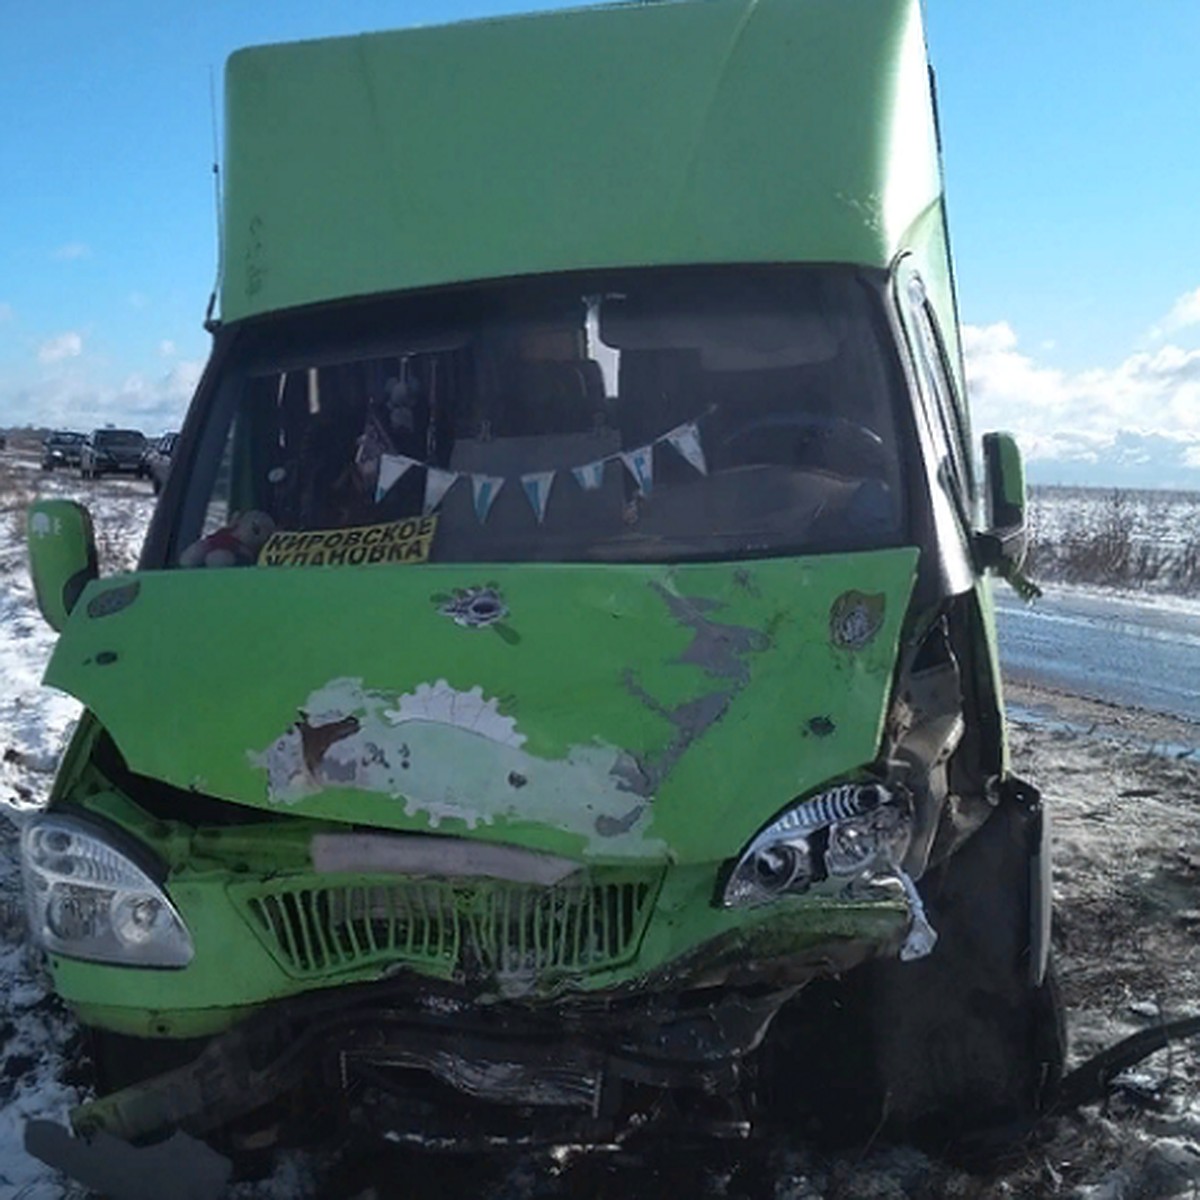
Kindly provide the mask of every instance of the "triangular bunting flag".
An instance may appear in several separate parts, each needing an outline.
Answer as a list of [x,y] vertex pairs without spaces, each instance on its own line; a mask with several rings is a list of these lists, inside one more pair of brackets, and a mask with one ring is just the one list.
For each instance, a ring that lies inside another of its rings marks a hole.
[[636,483],[642,495],[649,495],[651,491],[653,482],[653,445],[648,445],[628,452],[621,452],[620,457]]
[[431,515],[438,507],[446,494],[459,477],[458,473],[429,466],[427,470],[423,512],[427,516]]
[[375,497],[377,504],[396,482],[413,466],[418,464],[418,460],[402,455],[382,454],[379,459],[379,466]]
[[597,490],[602,486],[605,466],[607,461],[603,459],[598,461],[572,468],[572,474],[583,490]]
[[543,521],[550,492],[556,473],[552,470],[543,472],[522,475],[521,480],[524,491],[533,509],[539,525]]
[[698,426],[694,422],[682,425],[666,434],[665,438],[684,459],[703,475],[707,475],[707,464],[700,438]]
[[485,522],[491,507],[504,484],[504,478],[485,475],[471,475],[474,506],[477,518],[481,524]]

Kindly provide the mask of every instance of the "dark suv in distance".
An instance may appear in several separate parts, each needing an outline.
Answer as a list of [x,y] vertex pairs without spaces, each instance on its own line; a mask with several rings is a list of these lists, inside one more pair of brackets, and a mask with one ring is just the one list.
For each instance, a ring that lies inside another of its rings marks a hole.
[[85,439],[80,452],[80,477],[95,479],[106,473],[123,473],[139,474],[142,466],[142,457],[146,442],[144,435],[140,431],[125,429],[105,428],[92,431]]
[[80,452],[86,436],[82,433],[69,431],[54,431],[43,440],[41,468],[48,471],[61,467],[79,466],[80,462]]
[[175,432],[168,432],[148,443],[143,455],[141,466],[141,475],[150,479],[156,495],[161,491],[170,469],[173,450],[179,435]]

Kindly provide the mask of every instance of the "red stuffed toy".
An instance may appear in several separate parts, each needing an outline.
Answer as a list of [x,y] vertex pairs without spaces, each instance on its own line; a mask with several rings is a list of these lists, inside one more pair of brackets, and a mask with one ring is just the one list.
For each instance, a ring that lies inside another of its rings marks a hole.
[[180,565],[186,567],[218,567],[250,565],[256,562],[258,554],[275,529],[274,520],[267,514],[253,509],[242,513],[235,513],[230,524],[214,531],[188,546],[180,556]]

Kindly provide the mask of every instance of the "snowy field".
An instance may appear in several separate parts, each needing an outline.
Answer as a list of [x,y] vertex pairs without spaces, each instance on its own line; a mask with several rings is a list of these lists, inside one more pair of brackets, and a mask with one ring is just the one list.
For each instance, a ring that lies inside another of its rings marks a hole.
[[[1194,1041],[1158,1054],[1131,1072],[1105,1104],[1055,1118],[999,1162],[969,1171],[907,1148],[872,1145],[837,1155],[798,1146],[739,1150],[712,1162],[671,1160],[635,1167],[604,1159],[517,1159],[482,1167],[388,1155],[293,1154],[279,1160],[261,1181],[230,1189],[239,1200],[387,1196],[429,1196],[527,1200],[554,1195],[624,1198],[685,1192],[712,1197],[768,1197],[772,1200],[895,1200],[1071,1197],[1075,1200],[1159,1200],[1200,1195],[1200,1049]],[[1014,731],[1015,766],[1044,790],[1053,806],[1055,837],[1056,947],[1070,1018],[1074,1061],[1136,1030],[1200,1010],[1200,728],[1185,723],[1013,686],[1009,691],[1023,715]],[[27,1156],[22,1147],[24,1122],[32,1116],[64,1121],[68,1108],[88,1094],[72,1020],[47,993],[37,962],[25,946],[15,841],[22,816],[46,800],[56,756],[77,709],[73,702],[41,689],[38,681],[54,639],[34,608],[20,532],[25,504],[37,493],[78,497],[93,509],[105,572],[131,567],[153,502],[148,484],[129,479],[84,485],[74,476],[47,476],[11,452],[0,457],[0,853],[0,987],[6,1002],[0,1021],[0,1197],[4,1200],[82,1200],[86,1193]],[[1103,496],[1080,518],[1061,497],[1035,510],[1041,523],[1085,530],[1107,512]],[[1186,548],[1200,510],[1194,496],[1179,504],[1178,544]]]

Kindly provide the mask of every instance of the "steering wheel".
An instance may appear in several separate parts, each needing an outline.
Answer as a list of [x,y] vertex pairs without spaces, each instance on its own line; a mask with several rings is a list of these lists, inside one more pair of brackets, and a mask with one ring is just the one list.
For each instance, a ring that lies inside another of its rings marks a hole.
[[835,416],[821,416],[808,413],[777,413],[750,421],[724,438],[720,444],[728,449],[751,436],[768,431],[794,431],[794,436],[787,438],[797,462],[826,457],[833,446],[837,444],[839,457],[854,456],[849,461],[878,461],[884,451],[884,440],[871,428],[846,418]]

